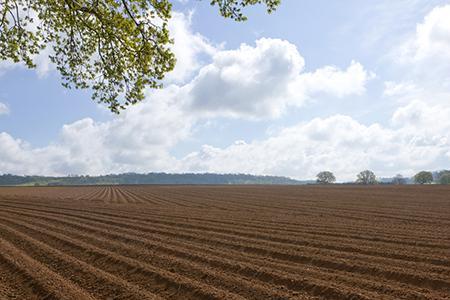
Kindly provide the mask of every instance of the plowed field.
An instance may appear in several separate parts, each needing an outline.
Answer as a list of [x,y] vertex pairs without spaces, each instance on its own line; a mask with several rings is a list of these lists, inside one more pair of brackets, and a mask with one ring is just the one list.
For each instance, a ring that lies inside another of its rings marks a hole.
[[349,186],[99,186],[95,187],[0,187],[0,299],[245,299],[450,299],[450,188],[442,186],[361,187]]

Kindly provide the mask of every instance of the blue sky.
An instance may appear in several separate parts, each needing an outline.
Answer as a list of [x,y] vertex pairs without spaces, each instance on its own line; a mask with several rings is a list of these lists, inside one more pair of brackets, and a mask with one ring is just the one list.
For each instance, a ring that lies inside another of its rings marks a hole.
[[39,68],[32,70],[6,62],[0,63],[0,173],[31,174],[99,174],[125,172],[237,172],[291,176],[297,178],[313,178],[320,170],[331,170],[342,180],[352,180],[358,171],[368,168],[380,176],[411,175],[422,169],[436,170],[450,167],[450,1],[308,1],[284,0],[275,14],[267,15],[262,7],[247,9],[248,21],[240,24],[224,19],[205,1],[176,1],[170,27],[178,60],[177,68],[165,79],[165,90],[147,92],[145,101],[118,116],[112,115],[103,107],[91,101],[89,91],[66,90],[60,85],[59,76],[44,54],[35,58]]

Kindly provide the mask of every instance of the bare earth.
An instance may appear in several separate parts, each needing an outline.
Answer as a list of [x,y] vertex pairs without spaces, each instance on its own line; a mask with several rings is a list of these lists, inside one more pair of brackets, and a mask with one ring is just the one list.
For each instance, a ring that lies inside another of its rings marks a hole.
[[137,186],[0,188],[0,299],[247,299],[450,299],[450,187],[438,186],[366,187],[342,186]]

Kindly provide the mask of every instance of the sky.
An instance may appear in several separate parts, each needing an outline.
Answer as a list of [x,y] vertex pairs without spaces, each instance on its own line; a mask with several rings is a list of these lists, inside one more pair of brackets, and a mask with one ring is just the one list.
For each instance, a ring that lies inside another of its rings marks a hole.
[[311,1],[283,0],[278,10],[268,16],[262,5],[245,10],[249,20],[240,24],[220,17],[216,9],[205,0],[174,0],[174,11],[169,27],[174,42],[173,50],[177,58],[176,68],[164,78],[164,89],[147,91],[145,100],[117,116],[91,100],[89,90],[68,90],[61,87],[59,74],[49,61],[45,51],[34,58],[38,68],[30,70],[19,64],[0,62],[0,173],[52,175],[86,174],[94,175],[127,172],[191,172],[244,173],[287,176],[299,179],[310,179],[323,170],[333,171],[339,181],[353,180],[360,170],[371,169],[380,177],[394,176],[399,173],[409,177],[422,170],[450,169],[450,1],[419,0],[377,1]]

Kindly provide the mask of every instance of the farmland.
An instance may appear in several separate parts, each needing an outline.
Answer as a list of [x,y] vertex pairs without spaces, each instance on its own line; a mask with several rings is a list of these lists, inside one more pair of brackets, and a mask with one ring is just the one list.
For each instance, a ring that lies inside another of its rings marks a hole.
[[160,186],[17,187],[0,187],[0,299],[450,299],[450,187],[437,186]]

